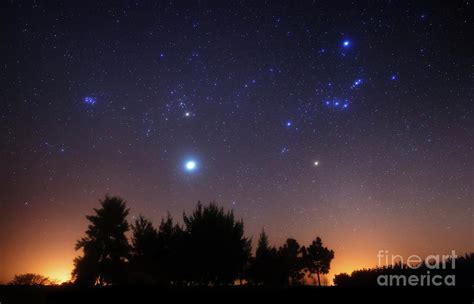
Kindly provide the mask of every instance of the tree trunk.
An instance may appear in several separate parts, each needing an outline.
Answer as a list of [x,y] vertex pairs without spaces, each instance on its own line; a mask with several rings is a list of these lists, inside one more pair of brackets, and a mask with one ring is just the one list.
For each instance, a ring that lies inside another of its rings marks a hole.
[[321,273],[317,272],[318,284],[319,288],[321,286],[320,279],[320,274]]

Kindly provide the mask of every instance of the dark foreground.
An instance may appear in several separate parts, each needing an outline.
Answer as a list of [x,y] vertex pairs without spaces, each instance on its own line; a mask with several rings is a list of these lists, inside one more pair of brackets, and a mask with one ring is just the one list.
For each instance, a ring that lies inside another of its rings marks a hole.
[[349,302],[411,302],[415,299],[420,299],[424,304],[430,301],[437,302],[446,298],[451,299],[450,303],[474,303],[473,288],[381,288],[373,289],[367,288],[355,289],[349,288],[327,287],[318,288],[308,286],[283,289],[268,289],[261,287],[240,286],[203,288],[193,287],[174,289],[165,289],[153,287],[134,287],[130,286],[91,288],[80,288],[73,286],[41,286],[33,287],[11,286],[0,286],[0,304],[21,303],[33,303],[37,304],[50,303],[162,303],[169,299],[178,300],[190,299],[194,302],[201,300],[214,299],[225,299],[245,303],[258,297],[262,297],[269,301],[273,300],[280,302],[295,303],[300,299],[306,299],[305,303],[319,302],[323,299],[328,299],[339,302],[343,300]]

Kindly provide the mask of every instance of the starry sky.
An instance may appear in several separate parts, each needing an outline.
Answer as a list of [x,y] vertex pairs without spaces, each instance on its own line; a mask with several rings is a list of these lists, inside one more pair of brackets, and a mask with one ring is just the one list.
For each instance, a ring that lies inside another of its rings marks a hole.
[[294,237],[304,246],[317,236],[336,253],[331,274],[376,265],[378,249],[402,255],[474,251],[473,236],[474,141],[473,80],[472,4],[468,1],[262,1],[86,1],[9,1],[2,2],[2,19],[0,82],[0,281],[10,280],[14,273],[37,272],[65,281],[71,271],[75,242],[87,228],[86,217],[106,193],[125,197],[131,209],[130,220],[142,213],[156,223],[169,211],[176,219],[194,207],[197,201],[215,201],[244,219],[246,234],[256,242],[262,227],[268,232],[272,245],[281,245],[287,237]]

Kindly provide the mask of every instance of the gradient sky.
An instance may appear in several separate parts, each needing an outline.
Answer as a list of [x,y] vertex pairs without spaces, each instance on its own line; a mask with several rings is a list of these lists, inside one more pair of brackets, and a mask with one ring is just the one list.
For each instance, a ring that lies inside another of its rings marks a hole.
[[[378,249],[404,255],[473,251],[474,126],[473,111],[473,78],[472,5],[467,1],[446,1],[442,6],[431,1],[325,1],[271,2],[235,1],[218,4],[205,1],[78,1],[74,2],[5,1],[0,11],[2,23],[0,81],[0,282],[10,280],[15,273],[38,272],[64,281],[72,269],[75,243],[88,226],[85,218],[107,193],[124,197],[131,208],[130,220],[142,213],[157,224],[168,211],[177,219],[199,201],[215,201],[244,219],[246,235],[253,237],[255,247],[259,232],[264,226],[273,244],[279,246],[290,236],[307,246],[317,235],[335,252],[332,274],[375,265]],[[192,159],[197,166],[187,171],[185,164]]]

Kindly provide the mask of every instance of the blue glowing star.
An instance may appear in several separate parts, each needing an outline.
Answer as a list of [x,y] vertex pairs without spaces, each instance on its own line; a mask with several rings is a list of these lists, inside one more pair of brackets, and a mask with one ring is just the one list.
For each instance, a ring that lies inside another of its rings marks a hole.
[[351,42],[348,40],[344,40],[342,44],[344,48],[346,48],[350,47]]
[[185,162],[185,170],[189,172],[192,172],[196,170],[197,168],[197,162],[193,160],[189,160]]
[[88,104],[92,105],[96,103],[96,99],[95,98],[90,96],[86,96],[83,100],[86,104]]
[[350,87],[354,89],[356,88],[362,84],[362,79],[358,79],[354,81],[352,86]]
[[389,78],[393,81],[397,80],[397,76],[395,75],[393,75]]
[[286,123],[286,127],[290,128],[293,124],[292,121],[287,121]]

